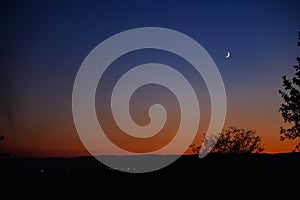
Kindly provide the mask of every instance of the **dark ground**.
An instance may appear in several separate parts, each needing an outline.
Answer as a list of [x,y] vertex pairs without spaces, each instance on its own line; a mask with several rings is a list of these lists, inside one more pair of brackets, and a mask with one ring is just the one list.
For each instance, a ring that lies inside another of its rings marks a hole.
[[69,158],[13,158],[0,160],[0,177],[22,178],[35,177],[97,177],[110,176],[114,177],[155,176],[171,176],[181,174],[185,174],[188,176],[202,176],[210,174],[213,177],[230,177],[235,176],[239,177],[242,175],[250,178],[253,176],[287,178],[291,175],[295,176],[297,171],[300,170],[300,153],[284,153],[280,154],[256,154],[246,155],[240,154],[233,155],[219,154],[211,154],[200,160],[196,155],[188,155],[182,156],[172,164],[162,169],[153,172],[143,173],[131,173],[121,172],[117,170],[112,170],[108,167],[104,165],[92,156]]
[[[54,191],[66,191],[65,188],[72,187],[72,192],[81,190],[88,187],[91,191],[104,192],[108,188],[126,188],[133,192],[137,188],[150,192],[149,195],[153,195],[152,190],[163,190],[170,187],[174,189],[168,190],[171,194],[184,191],[189,188],[193,194],[199,194],[205,191],[213,189],[213,193],[209,192],[211,196],[222,195],[236,197],[240,199],[248,199],[251,195],[266,194],[272,196],[279,197],[283,195],[284,199],[290,199],[287,195],[297,194],[299,190],[293,188],[300,188],[300,153],[290,153],[288,154],[263,154],[241,155],[209,155],[202,159],[198,159],[197,155],[183,156],[170,165],[160,170],[152,172],[139,174],[133,173],[127,173],[109,169],[93,157],[59,158],[13,158],[0,161],[0,177],[1,183],[10,188],[30,186],[33,191],[36,187],[41,188],[45,187]],[[243,196],[237,196],[237,190],[244,192]],[[116,192],[111,194],[116,196],[120,192]]]

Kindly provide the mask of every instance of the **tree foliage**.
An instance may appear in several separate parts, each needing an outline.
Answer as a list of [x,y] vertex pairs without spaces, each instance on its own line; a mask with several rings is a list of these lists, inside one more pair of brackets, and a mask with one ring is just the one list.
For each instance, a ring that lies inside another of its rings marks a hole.
[[[285,123],[289,123],[291,125],[288,128],[280,127],[280,140],[282,141],[286,139],[295,140],[295,139],[300,137],[300,57],[296,57],[298,58],[296,59],[298,63],[297,65],[293,66],[294,67],[296,71],[294,77],[291,79],[289,79],[285,76],[282,77],[283,81],[283,90],[279,90],[279,94],[280,94],[284,102],[280,106],[279,111],[280,111]],[[294,151],[299,151],[300,149],[300,143],[295,147]],[[300,41],[300,31],[298,35]],[[298,42],[298,46],[300,46],[300,42]]]
[[214,147],[211,151],[211,153],[233,153],[231,154],[240,153],[246,154],[251,153],[258,153],[263,151],[264,149],[262,142],[260,137],[256,135],[256,131],[252,129],[237,128],[233,127],[229,127],[229,128],[223,130],[221,133],[219,138],[215,137],[209,137],[204,139],[203,147],[192,145],[191,144],[192,151],[199,154],[200,148],[206,148],[206,144],[210,144],[212,140],[213,141],[217,142]]

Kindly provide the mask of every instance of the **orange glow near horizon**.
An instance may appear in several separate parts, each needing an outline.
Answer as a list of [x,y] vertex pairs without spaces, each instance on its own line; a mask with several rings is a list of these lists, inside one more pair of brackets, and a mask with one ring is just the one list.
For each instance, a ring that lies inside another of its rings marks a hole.
[[[7,120],[1,118],[0,123],[3,132],[5,137],[0,147],[0,152],[8,152],[20,157],[72,157],[90,155],[77,134],[73,120],[70,102],[60,102],[58,109],[51,108],[47,107],[47,117],[41,116],[42,109],[51,102],[48,98],[37,112],[38,114],[27,115],[21,116],[19,121],[12,127],[7,126]],[[256,134],[261,137],[263,143],[265,148],[264,153],[280,153],[291,152],[298,142],[298,140],[292,141],[286,140],[280,142],[279,135],[279,126],[287,127],[288,124],[283,123],[283,119],[278,111],[278,107],[282,101],[276,90],[277,85],[274,90],[262,89],[255,94],[256,90],[250,91],[238,91],[236,95],[231,92],[227,92],[227,113],[224,128],[232,126],[239,128],[247,128],[256,130]],[[121,139],[116,135],[111,137],[115,143],[128,149],[140,153],[147,152],[162,147],[171,140],[173,136],[170,132],[176,132],[177,127],[176,125],[177,121],[176,116],[179,116],[178,109],[175,113],[176,108],[176,104],[169,105],[170,113],[170,125],[161,134],[165,134],[169,137],[158,137],[152,141],[156,144],[151,146],[151,141],[140,144],[138,140],[134,140],[130,141]],[[204,97],[200,102],[200,123],[198,133],[193,142],[195,145],[200,145],[204,134],[207,130],[210,114],[207,98]],[[144,104],[151,95],[141,95],[144,99],[137,99],[136,109],[132,108],[135,115],[135,119],[141,124],[147,124],[147,108]],[[114,134],[116,130],[107,117],[102,120],[102,122],[110,133]],[[167,98],[163,101],[163,105],[167,105],[171,102]],[[191,149],[187,147],[186,155],[192,153]],[[104,154],[115,154],[108,149]],[[36,115],[42,119],[37,120]],[[145,103],[149,105],[151,101]],[[275,97],[270,99],[271,96]]]
[[[30,132],[29,127],[24,126],[22,136],[21,134],[15,137],[17,133],[5,136],[5,140],[2,141],[2,151],[11,153],[19,157],[73,157],[90,155],[82,143],[71,120],[64,119],[59,122],[60,123],[49,124],[49,128],[46,130]],[[260,136],[266,150],[262,153],[280,153],[291,152],[297,143],[297,141],[285,141],[283,142],[279,140],[279,127],[285,125],[282,121],[280,113],[273,115],[267,115],[268,117],[262,114],[260,115],[253,111],[252,113],[248,110],[244,112],[235,110],[228,109],[227,118],[224,128],[232,126],[243,128],[255,129],[258,136]],[[207,127],[200,126],[199,131],[193,143],[200,146],[205,131]],[[138,150],[136,151],[146,151],[150,148],[146,146],[142,146],[137,143],[130,144]],[[185,154],[193,153],[189,147]],[[208,122],[204,120],[204,124]],[[98,145],[102,145],[100,141]],[[109,151],[105,154],[110,154]],[[17,130],[20,132],[23,130]]]

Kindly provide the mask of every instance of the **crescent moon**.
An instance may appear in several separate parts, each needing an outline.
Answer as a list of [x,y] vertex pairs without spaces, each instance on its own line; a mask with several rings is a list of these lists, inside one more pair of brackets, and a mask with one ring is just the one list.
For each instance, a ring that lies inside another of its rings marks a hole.
[[226,56],[225,57],[226,59],[230,57],[230,52],[227,52]]

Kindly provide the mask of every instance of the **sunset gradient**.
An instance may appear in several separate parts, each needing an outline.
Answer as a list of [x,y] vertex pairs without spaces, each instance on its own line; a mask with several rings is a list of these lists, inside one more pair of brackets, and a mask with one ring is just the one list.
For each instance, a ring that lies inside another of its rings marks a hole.
[[[8,2],[0,8],[2,29],[1,28],[0,95],[0,134],[5,136],[0,145],[0,152],[8,152],[21,157],[69,157],[90,155],[81,141],[75,128],[72,113],[72,90],[76,74],[84,59],[95,46],[110,36],[129,29],[149,26],[173,29],[188,35],[202,45],[214,60],[223,78],[227,97],[227,113],[224,128],[231,126],[254,129],[265,145],[265,153],[291,152],[298,141],[279,141],[279,126],[286,126],[278,110],[282,100],[278,92],[282,87],[282,75],[290,77],[294,74],[293,66],[300,51],[297,45],[297,35],[300,26],[299,1],[239,1],[229,0],[227,1],[53,1]],[[114,81],[131,67],[150,62],[161,63],[172,67],[185,75],[193,86],[199,101],[201,119],[199,123],[199,129],[194,143],[199,145],[208,127],[210,118],[210,97],[204,81],[188,62],[169,52],[149,49],[131,52],[117,59],[110,67],[98,86],[95,102],[99,122],[110,135],[110,140],[124,148],[137,153],[148,152],[162,147],[171,140],[176,132],[180,118],[180,111],[177,100],[171,92],[158,85],[146,86],[140,89],[132,98],[130,109],[134,121],[141,126],[149,123],[148,109],[153,104],[159,103],[165,106],[168,115],[167,122],[160,135],[155,136],[150,140],[135,139],[131,140],[125,135],[120,134],[118,128],[111,119],[108,103],[109,91]],[[102,154],[115,154],[108,149]],[[227,51],[231,53],[230,58],[225,58]],[[186,153],[192,153],[188,146]]]

